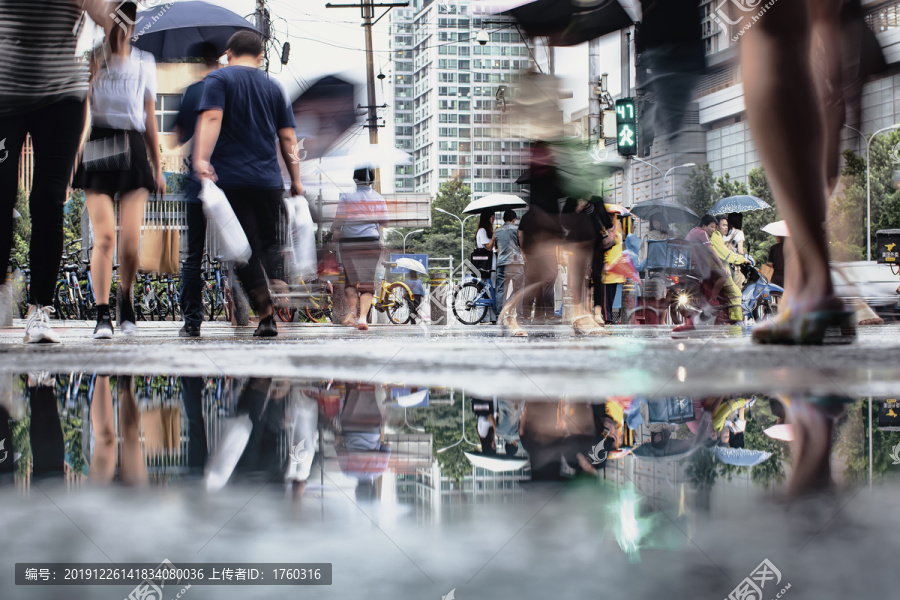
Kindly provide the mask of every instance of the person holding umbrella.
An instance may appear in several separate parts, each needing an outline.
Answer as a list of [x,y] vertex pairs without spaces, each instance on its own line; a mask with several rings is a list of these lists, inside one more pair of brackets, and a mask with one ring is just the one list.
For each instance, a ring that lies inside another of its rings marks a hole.
[[272,275],[279,255],[276,228],[284,193],[282,176],[277,157],[278,148],[289,171],[292,195],[303,195],[304,189],[299,177],[299,164],[292,160],[292,153],[297,144],[294,117],[285,92],[278,82],[259,69],[264,49],[262,36],[252,31],[239,31],[229,39],[226,52],[230,66],[208,74],[201,103],[194,160],[194,170],[198,178],[215,180],[226,196],[247,236],[252,252],[249,262],[237,269],[237,273],[255,306],[260,320],[254,336],[273,337],[278,333],[274,317],[274,305],[268,288],[266,274]]

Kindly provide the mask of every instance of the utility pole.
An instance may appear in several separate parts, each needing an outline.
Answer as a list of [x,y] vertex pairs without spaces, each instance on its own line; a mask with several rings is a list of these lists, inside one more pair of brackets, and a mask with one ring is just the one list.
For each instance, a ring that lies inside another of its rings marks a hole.
[[[631,97],[631,63],[630,65],[631,27],[620,30],[621,85],[621,98],[626,98]],[[632,161],[627,160],[623,168],[622,203],[626,208],[630,208],[634,201],[633,179],[632,170]]]
[[[337,4],[327,3],[325,8],[360,8],[365,32],[367,79],[367,106],[360,108],[365,108],[367,112],[366,126],[369,130],[369,141],[372,146],[378,146],[378,120],[376,100],[376,93],[374,67],[374,57],[372,27],[394,7],[407,7],[410,2],[382,3],[375,3],[375,0],[360,0],[360,4]],[[376,168],[373,188],[380,193],[380,169]],[[376,7],[387,9],[381,16],[373,20]]]
[[269,71],[269,41],[271,37],[270,24],[270,15],[266,6],[266,0],[256,0],[255,23],[258,29],[261,33],[264,39],[264,60],[266,73]]

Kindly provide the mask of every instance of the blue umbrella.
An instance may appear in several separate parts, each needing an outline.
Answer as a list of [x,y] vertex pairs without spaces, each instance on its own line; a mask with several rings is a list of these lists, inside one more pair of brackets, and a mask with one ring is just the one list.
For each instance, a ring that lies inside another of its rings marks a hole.
[[740,213],[766,209],[771,207],[767,203],[759,198],[748,195],[736,195],[721,200],[715,203],[709,210],[707,214],[715,215],[733,213]]
[[158,6],[138,13],[133,35],[133,45],[142,50],[152,53],[157,61],[178,59],[192,56],[194,48],[204,42],[212,43],[223,54],[230,36],[241,30],[248,30],[260,33],[254,25],[239,15],[225,8],[202,1],[190,1],[186,0]]
[[721,461],[727,464],[743,467],[750,467],[758,465],[765,461],[773,455],[770,452],[757,450],[716,446],[712,450],[714,455]]

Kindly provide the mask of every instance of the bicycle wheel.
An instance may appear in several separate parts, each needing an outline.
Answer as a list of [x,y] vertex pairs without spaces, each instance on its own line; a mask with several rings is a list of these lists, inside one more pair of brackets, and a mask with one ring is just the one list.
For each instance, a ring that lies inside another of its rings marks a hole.
[[275,310],[276,314],[281,321],[286,323],[293,322],[297,314],[297,309],[293,307],[280,307]]
[[394,324],[405,324],[409,322],[411,314],[411,299],[407,290],[401,283],[394,283],[389,286],[386,293],[385,311],[390,321]]
[[455,290],[452,304],[454,316],[463,324],[473,325],[481,322],[487,314],[487,305],[478,305],[474,302],[484,299],[485,293],[484,285],[479,282],[470,281],[459,287]]

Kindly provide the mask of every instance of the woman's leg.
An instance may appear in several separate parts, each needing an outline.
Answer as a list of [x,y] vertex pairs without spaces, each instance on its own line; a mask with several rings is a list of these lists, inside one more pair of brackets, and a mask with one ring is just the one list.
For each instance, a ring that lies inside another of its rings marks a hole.
[[116,225],[115,210],[113,199],[108,195],[91,190],[85,190],[85,204],[90,217],[94,240],[91,261],[91,275],[96,305],[109,305],[113,257],[116,235]]
[[118,259],[119,263],[119,284],[123,292],[121,296],[126,304],[119,311],[121,321],[135,323],[135,317],[133,307],[130,303],[131,295],[134,279],[140,265],[139,249],[141,228],[148,191],[144,188],[128,192],[121,197],[119,201],[120,220],[119,229]]
[[349,285],[345,285],[344,290],[345,295],[349,310],[349,316],[355,321],[357,318],[357,305],[359,297],[356,286]]
[[94,433],[95,441],[93,455],[91,456],[88,479],[92,481],[104,483],[112,481],[115,473],[117,440],[114,422],[109,376],[97,376],[94,385],[94,389],[91,401],[90,410],[91,425]]
[[133,378],[129,376],[118,376],[119,427],[122,437],[122,450],[120,464],[120,475],[122,482],[131,485],[145,485],[148,481],[146,466],[142,452],[140,433],[140,413],[136,401],[133,388]]
[[[747,115],[754,141],[767,172],[780,211],[787,221],[794,247],[785,257],[792,304],[798,313],[842,307],[834,294],[828,264],[828,251],[824,229],[826,213],[825,180],[825,143],[823,110],[809,58],[811,27],[810,9],[807,0],[779,0],[744,36],[741,43],[741,59]],[[797,139],[803,142],[803,150],[795,148]]]

